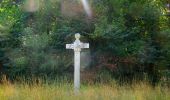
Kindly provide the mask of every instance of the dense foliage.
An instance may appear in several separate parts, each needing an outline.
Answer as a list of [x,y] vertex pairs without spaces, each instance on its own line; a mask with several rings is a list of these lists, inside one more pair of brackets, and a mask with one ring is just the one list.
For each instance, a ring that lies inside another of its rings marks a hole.
[[87,55],[88,63],[87,65],[82,65],[91,70],[98,73],[96,81],[101,81],[110,75],[121,83],[126,81],[130,82],[134,80],[143,80],[147,79],[152,83],[156,83],[161,80],[165,80],[169,79],[170,61],[170,16],[168,16],[166,5],[168,1],[162,0],[93,0],[89,1],[93,15],[91,16],[87,16],[83,9],[80,1],[78,0],[35,0],[2,0],[0,4],[0,66],[1,76],[6,75],[11,79],[22,76],[27,77],[38,76],[52,78],[57,78],[57,76],[64,76],[73,73],[73,52],[65,49],[65,44],[74,41],[74,34],[78,32],[82,35],[81,41],[90,43],[90,50],[82,51]]

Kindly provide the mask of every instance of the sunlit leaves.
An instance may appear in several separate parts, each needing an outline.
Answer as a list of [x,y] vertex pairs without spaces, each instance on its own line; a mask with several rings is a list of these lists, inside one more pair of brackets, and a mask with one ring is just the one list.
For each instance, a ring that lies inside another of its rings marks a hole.
[[31,29],[32,28],[26,28],[25,30],[25,34],[26,35],[22,36],[22,42],[23,46],[31,49],[39,50],[45,48],[49,43],[50,39],[50,35],[46,34],[34,34]]

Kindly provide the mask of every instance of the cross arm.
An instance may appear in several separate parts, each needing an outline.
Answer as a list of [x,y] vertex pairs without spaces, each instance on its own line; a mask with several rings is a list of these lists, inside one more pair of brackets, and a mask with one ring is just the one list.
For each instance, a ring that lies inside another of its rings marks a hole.
[[74,49],[74,44],[66,44],[66,49]]
[[82,43],[81,46],[81,48],[89,48],[89,43]]

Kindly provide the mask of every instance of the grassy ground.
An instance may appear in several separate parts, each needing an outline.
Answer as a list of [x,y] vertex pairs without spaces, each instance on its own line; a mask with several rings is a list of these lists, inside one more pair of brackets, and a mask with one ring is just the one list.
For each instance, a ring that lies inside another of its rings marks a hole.
[[128,86],[119,86],[114,83],[113,83],[109,85],[104,84],[88,85],[81,85],[80,93],[77,95],[75,95],[72,88],[73,88],[73,85],[68,83],[64,83],[42,84],[37,84],[29,85],[25,83],[20,84],[14,83],[16,84],[12,84],[8,82],[5,82],[5,84],[1,84],[0,87],[0,100],[170,100],[170,89],[168,88],[157,86],[154,88],[146,83],[137,83],[131,86],[127,85]]

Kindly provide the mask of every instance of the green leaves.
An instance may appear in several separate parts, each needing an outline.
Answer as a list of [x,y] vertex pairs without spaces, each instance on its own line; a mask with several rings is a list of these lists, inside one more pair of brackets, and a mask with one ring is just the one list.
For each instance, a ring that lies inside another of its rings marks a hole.
[[[152,67],[160,67],[165,66],[166,69],[170,65],[169,62],[170,51],[169,40],[169,18],[166,16],[162,16],[161,14],[165,13],[164,2],[161,0],[97,0],[89,1],[93,12],[93,16],[89,19],[81,10],[81,5],[79,1],[72,2],[67,0],[67,2],[60,0],[38,0],[34,2],[26,2],[25,7],[23,1],[14,2],[10,0],[3,0],[0,5],[0,36],[1,44],[1,48],[5,48],[6,52],[8,56],[16,66],[24,66],[22,71],[28,69],[28,73],[36,74],[43,73],[53,74],[58,72],[61,73],[68,69],[71,66],[73,66],[72,57],[69,57],[70,53],[66,52],[65,48],[65,44],[74,41],[74,34],[78,32],[82,35],[82,41],[86,41],[90,42],[90,46],[91,54],[95,56],[96,60],[91,63],[96,63],[92,66],[99,66],[97,64],[109,63],[114,64],[116,63],[116,67],[122,67],[121,72],[127,71],[128,73],[133,71],[136,66],[151,68],[149,73],[152,73]],[[100,55],[104,56],[106,53],[105,62],[100,61],[99,56]],[[30,4],[36,5],[35,9],[30,8]],[[131,62],[127,58],[132,59],[130,58],[136,59]],[[110,59],[110,58],[114,57],[118,60]],[[127,69],[126,66],[127,66],[132,69]],[[121,59],[123,61],[118,61]]]
[[31,49],[40,50],[46,47],[46,45],[47,47],[50,41],[50,35],[46,34],[47,33],[41,34],[34,34],[32,30],[30,28],[26,28],[25,30],[25,34],[26,35],[22,36],[22,40],[20,41],[22,41],[22,45],[25,47],[27,47]]

